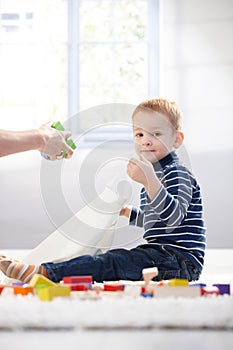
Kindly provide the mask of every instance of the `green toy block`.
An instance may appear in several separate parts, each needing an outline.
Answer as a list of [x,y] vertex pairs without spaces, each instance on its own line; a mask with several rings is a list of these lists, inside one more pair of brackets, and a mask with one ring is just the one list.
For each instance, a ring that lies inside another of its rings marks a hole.
[[51,126],[52,127],[56,129],[56,130],[65,131],[65,129],[63,125],[62,125],[60,121],[58,121],[54,122]]

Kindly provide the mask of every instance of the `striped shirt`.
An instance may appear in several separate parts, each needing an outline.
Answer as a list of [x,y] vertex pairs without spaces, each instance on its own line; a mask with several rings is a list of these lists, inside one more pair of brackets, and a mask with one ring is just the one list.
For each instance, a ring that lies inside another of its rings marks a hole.
[[170,247],[171,250],[176,251],[192,261],[200,273],[202,271],[206,244],[205,227],[203,217],[203,209],[200,188],[194,176],[179,160],[175,152],[172,152],[159,161],[153,164],[155,172],[162,184],[159,192],[152,201],[148,197],[144,187],[141,189],[140,198],[140,208],[133,207],[131,213],[129,221],[130,225],[134,225],[144,227],[144,233],[143,238],[149,243],[158,246]]

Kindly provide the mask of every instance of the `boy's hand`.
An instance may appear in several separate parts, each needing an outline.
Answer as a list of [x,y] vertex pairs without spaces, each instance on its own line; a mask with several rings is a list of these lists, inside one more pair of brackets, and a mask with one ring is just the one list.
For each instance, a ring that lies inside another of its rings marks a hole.
[[132,158],[129,161],[127,168],[127,173],[130,178],[135,181],[142,184],[145,188],[146,188],[151,180],[155,177],[156,177],[152,164],[142,155],[141,154],[140,159]]
[[131,211],[131,207],[129,206],[124,206],[121,210],[119,214],[120,216],[124,216],[128,218],[130,217]]
[[153,165],[142,155],[140,155],[140,160],[133,158],[130,159],[127,168],[127,173],[131,178],[133,180],[143,185],[151,201],[155,198],[159,191],[161,187],[161,183],[159,179],[157,177],[154,171]]

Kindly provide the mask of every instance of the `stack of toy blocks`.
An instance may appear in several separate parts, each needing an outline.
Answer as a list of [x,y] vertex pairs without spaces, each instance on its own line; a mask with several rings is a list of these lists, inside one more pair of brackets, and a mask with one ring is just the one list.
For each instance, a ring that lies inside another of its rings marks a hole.
[[64,277],[60,283],[55,283],[43,276],[38,274],[34,275],[28,285],[21,282],[13,283],[10,285],[0,285],[0,293],[2,296],[7,295],[20,295],[24,296],[31,295],[37,297],[43,301],[51,301],[56,297],[61,297],[78,296],[83,299],[94,298],[101,298],[106,296],[110,296],[114,298],[123,297],[141,297],[160,298],[173,297],[192,298],[206,296],[217,296],[226,294],[231,295],[230,284],[216,284],[209,286],[202,283],[190,283],[185,279],[173,279],[156,282],[154,280],[158,274],[157,267],[142,270],[142,281],[107,281],[103,283],[99,283],[93,282],[92,276],[70,276]]
[[36,293],[40,299],[40,300],[45,301],[50,301],[55,297],[63,297],[70,296],[70,288],[59,285],[53,282],[47,278],[38,274],[35,274],[30,281],[29,284],[32,287],[36,290]]

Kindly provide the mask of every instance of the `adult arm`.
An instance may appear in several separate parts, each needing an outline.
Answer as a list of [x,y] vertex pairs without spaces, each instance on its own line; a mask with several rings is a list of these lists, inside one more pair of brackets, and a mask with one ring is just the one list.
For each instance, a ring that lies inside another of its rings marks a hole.
[[48,155],[50,158],[50,160],[55,160],[57,155],[61,154],[61,150],[65,150],[67,153],[67,158],[71,158],[73,151],[66,143],[66,139],[70,137],[72,133],[65,131],[59,131],[51,127],[49,123],[43,125],[37,129],[22,131],[0,130],[0,156],[6,156],[11,154],[18,153],[31,150],[37,150]]

